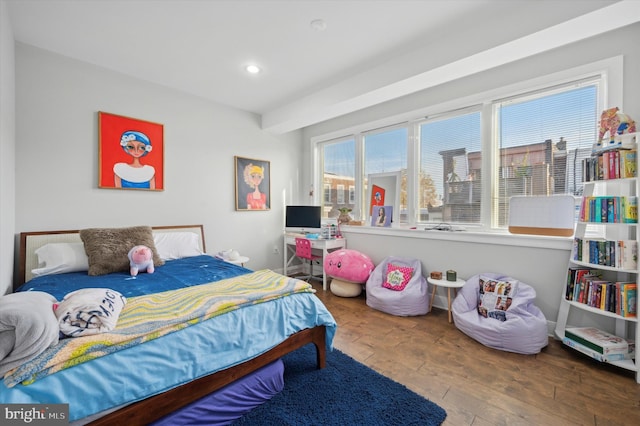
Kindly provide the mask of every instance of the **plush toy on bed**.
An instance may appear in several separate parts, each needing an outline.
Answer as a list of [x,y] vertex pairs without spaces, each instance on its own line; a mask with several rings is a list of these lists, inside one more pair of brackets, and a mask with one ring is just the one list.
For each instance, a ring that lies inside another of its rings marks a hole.
[[128,256],[130,263],[130,274],[135,277],[140,272],[154,273],[155,268],[154,270],[153,255],[152,251],[149,247],[142,245],[135,246],[129,251]]

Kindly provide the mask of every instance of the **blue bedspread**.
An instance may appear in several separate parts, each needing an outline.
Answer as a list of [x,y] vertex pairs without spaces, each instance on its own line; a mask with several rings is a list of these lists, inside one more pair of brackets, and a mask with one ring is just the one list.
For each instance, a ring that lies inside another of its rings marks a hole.
[[208,255],[202,255],[174,260],[166,261],[164,265],[156,267],[154,274],[141,273],[133,278],[128,271],[96,276],[90,276],[85,272],[79,272],[49,275],[35,278],[21,286],[16,291],[38,290],[51,294],[58,300],[62,300],[67,293],[82,288],[92,287],[97,288],[110,288],[119,292],[128,298],[153,293],[160,292],[217,281],[252,272],[245,268]]
[[[160,338],[76,366],[45,377],[28,386],[18,385],[10,389],[0,382],[0,400],[4,403],[68,403],[72,422],[160,393],[202,376],[239,364],[267,351],[298,331],[322,325],[326,327],[326,349],[331,350],[337,323],[324,305],[313,293],[301,293],[232,311]],[[154,274],[140,274],[137,279],[131,280],[127,273],[111,274],[116,280],[112,283],[90,280],[92,286],[111,287],[130,297],[146,293],[144,282],[159,291],[194,284],[190,282],[177,284],[197,268],[196,279],[213,281],[212,276],[231,276],[244,274],[251,271],[205,255],[179,261],[172,261],[157,269]],[[64,289],[55,287],[69,281],[69,274],[62,274],[54,279],[45,277],[32,280],[21,290],[42,289],[34,285],[42,282],[58,299],[79,285],[74,283]],[[168,278],[159,272],[177,271],[177,277]]]

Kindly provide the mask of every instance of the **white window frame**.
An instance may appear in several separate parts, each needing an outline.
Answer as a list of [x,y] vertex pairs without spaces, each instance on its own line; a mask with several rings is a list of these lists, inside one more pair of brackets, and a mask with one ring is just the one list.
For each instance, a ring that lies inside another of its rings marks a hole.
[[[418,169],[419,147],[417,147],[415,125],[426,117],[479,105],[482,110],[482,170],[494,170],[494,166],[498,162],[495,136],[495,125],[493,121],[492,104],[496,100],[544,89],[601,74],[603,80],[598,102],[598,110],[603,110],[611,106],[623,106],[623,56],[618,56],[606,59],[475,94],[416,110],[399,114],[386,118],[310,138],[314,181],[319,181],[321,172],[318,166],[318,145],[338,138],[343,139],[348,135],[356,140],[356,199],[356,207],[352,215],[356,217],[361,217],[362,191],[362,135],[375,129],[392,126],[405,122],[409,128],[408,153],[414,153],[409,157],[407,167],[408,179],[407,184],[409,221],[405,227],[415,227],[417,186],[415,176]],[[494,173],[482,173],[482,195],[481,226],[467,228],[469,232],[485,234],[509,234],[505,228],[493,228],[491,222],[492,197]],[[357,232],[386,232],[373,228],[363,228]],[[446,233],[443,237],[452,236],[461,234],[455,233]],[[463,235],[452,239],[466,239]]]

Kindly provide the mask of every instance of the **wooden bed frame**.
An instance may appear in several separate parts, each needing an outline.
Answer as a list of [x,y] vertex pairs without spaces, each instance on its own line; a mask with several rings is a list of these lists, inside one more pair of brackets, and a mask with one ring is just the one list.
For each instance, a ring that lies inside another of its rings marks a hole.
[[[243,363],[189,382],[165,392],[125,406],[88,423],[94,426],[120,424],[133,425],[145,425],[161,418],[235,381],[297,349],[310,343],[314,344],[316,348],[317,368],[324,368],[326,363],[326,330],[323,325],[297,332],[270,350]],[[80,242],[79,230],[24,232],[20,234],[19,285],[32,278],[30,270],[37,267],[37,258],[33,252],[45,244],[55,242]],[[180,225],[178,226],[155,226],[152,230],[163,232],[182,232],[189,231],[199,233],[202,251],[205,252],[203,225]]]

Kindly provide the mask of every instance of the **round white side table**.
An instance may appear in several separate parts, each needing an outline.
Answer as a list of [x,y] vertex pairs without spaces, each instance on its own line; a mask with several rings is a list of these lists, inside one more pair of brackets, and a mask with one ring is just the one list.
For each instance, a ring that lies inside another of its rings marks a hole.
[[437,287],[443,287],[447,288],[448,317],[449,324],[452,323],[451,305],[451,289],[455,290],[454,291],[454,298],[457,293],[457,289],[463,287],[466,282],[465,280],[459,278],[455,281],[449,281],[445,279],[436,279],[429,277],[427,278],[427,282],[433,286],[430,302],[429,311],[430,313],[432,306]]

